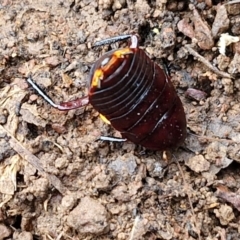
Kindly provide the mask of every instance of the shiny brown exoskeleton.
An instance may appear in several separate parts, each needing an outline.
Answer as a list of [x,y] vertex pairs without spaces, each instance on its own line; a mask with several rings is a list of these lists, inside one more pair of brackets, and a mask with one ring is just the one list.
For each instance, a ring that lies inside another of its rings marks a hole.
[[186,118],[182,104],[172,84],[168,75],[155,63],[149,58],[143,50],[138,47],[138,39],[136,35],[125,35],[117,38],[113,38],[105,40],[96,44],[96,46],[105,44],[128,38],[132,38],[128,47],[121,49],[113,50],[106,53],[96,61],[91,70],[89,78],[89,92],[88,96],[58,105],[52,102],[50,98],[41,92],[41,91],[32,81],[30,77],[28,81],[52,106],[62,110],[68,110],[84,106],[89,103],[100,113],[103,119],[117,130],[121,132],[122,137],[149,149],[158,150],[164,150],[177,147],[183,142],[186,136]]

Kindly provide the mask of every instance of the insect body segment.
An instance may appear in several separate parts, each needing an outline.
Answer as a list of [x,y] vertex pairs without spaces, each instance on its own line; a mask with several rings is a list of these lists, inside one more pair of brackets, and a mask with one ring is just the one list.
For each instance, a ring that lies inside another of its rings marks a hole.
[[[145,54],[145,52],[138,47],[134,37],[135,47],[129,47],[107,53],[98,60],[93,67],[94,70],[90,76],[93,82],[95,72],[101,69],[103,73],[103,77],[101,80],[101,88],[96,88],[92,83],[89,92],[89,101],[97,111],[107,119],[115,129],[121,132],[123,137],[133,142],[141,145],[149,149],[162,150],[175,147],[182,143],[186,136],[186,120],[182,104],[167,74]],[[103,64],[106,58],[107,65]],[[128,54],[121,54],[126,52]]]
[[[89,79],[89,92],[88,96],[58,105],[52,102],[48,101],[49,97],[45,97],[41,94],[52,106],[62,110],[67,110],[83,106],[89,103],[99,112],[101,117],[106,123],[110,123],[115,129],[121,132],[122,137],[141,145],[149,149],[158,150],[164,150],[177,147],[183,142],[186,136],[186,120],[184,110],[181,102],[172,84],[168,75],[155,63],[149,58],[143,50],[138,47],[138,39],[136,35],[127,35],[104,40],[95,44],[97,46],[110,43],[129,38],[132,38],[128,47],[121,49],[109,51],[97,60],[91,69]],[[39,89],[30,81],[29,82],[39,93]]]
[[104,76],[105,76],[109,75],[109,71],[111,73],[115,71],[114,66],[118,66],[119,59],[126,57],[124,56],[126,55],[134,53],[128,48],[125,49],[114,51],[111,57],[107,57],[103,59],[99,59],[99,64],[100,64],[99,68],[94,71],[91,83],[91,88],[98,87],[96,88],[101,88],[101,80],[103,80]]

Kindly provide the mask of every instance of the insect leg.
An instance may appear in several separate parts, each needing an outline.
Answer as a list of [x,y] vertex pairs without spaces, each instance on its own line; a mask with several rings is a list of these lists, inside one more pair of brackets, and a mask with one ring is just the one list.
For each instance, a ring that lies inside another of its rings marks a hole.
[[33,80],[30,75],[30,77],[27,78],[27,82],[31,85],[40,96],[53,107],[59,110],[64,111],[65,111],[82,107],[88,104],[89,102],[88,96],[82,97],[83,98],[78,98],[74,100],[66,102],[63,102],[59,104],[57,104],[41,89]]
[[97,47],[105,45],[107,45],[121,41],[131,38],[132,35],[128,34],[129,35],[122,35],[114,37],[109,38],[95,42],[93,46],[93,47]]
[[107,45],[121,41],[131,38],[129,45],[130,48],[136,48],[140,45],[138,44],[139,38],[140,37],[136,34],[129,34],[127,35],[121,35],[113,37],[98,41],[94,43],[93,47],[97,47],[105,45]]
[[123,138],[110,137],[104,136],[100,136],[98,140],[106,141],[115,142],[124,142],[128,140]]

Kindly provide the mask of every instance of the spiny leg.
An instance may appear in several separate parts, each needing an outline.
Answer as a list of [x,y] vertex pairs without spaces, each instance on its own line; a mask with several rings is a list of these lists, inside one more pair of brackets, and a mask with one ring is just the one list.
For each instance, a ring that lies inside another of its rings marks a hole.
[[105,45],[107,45],[121,41],[131,38],[129,46],[131,48],[137,48],[138,46],[138,36],[135,34],[130,34],[126,35],[121,35],[105,39],[95,42],[95,45],[94,43],[93,47],[97,47]]
[[53,107],[59,110],[64,111],[70,110],[83,107],[87,105],[89,103],[89,99],[88,96],[82,97],[83,98],[78,98],[74,100],[66,102],[63,102],[59,104],[57,104],[41,89],[33,80],[30,75],[30,77],[27,78],[27,81],[41,97]]

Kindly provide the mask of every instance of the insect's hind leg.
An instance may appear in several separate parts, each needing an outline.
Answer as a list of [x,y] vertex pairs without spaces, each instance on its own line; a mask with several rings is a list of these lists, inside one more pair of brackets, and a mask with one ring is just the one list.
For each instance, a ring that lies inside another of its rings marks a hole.
[[57,104],[40,88],[33,80],[31,76],[29,76],[26,81],[27,81],[42,98],[53,107],[57,109],[62,111],[66,111],[78,108],[80,108],[88,104],[89,102],[89,97],[87,96],[70,101],[66,102],[63,102],[59,104]]

